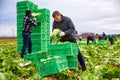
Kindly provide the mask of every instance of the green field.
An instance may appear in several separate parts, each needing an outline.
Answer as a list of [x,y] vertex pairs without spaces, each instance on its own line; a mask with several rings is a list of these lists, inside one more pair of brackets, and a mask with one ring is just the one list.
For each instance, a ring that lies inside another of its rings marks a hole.
[[16,39],[0,39],[0,45],[16,45]]
[[[120,44],[115,44],[113,45],[101,46],[87,45],[81,45],[79,46],[83,55],[84,55],[85,61],[87,66],[87,70],[83,72],[82,71],[81,69],[72,70],[67,70],[62,72],[58,74],[53,75],[49,77],[46,77],[42,79],[41,80],[76,80],[119,80],[120,78]],[[1,80],[40,80],[40,77],[41,78],[38,74],[37,70],[36,65],[30,62],[26,61],[25,62],[22,58],[21,60],[19,53],[17,53],[17,49],[16,40],[12,39],[14,40],[0,40],[0,76]]]

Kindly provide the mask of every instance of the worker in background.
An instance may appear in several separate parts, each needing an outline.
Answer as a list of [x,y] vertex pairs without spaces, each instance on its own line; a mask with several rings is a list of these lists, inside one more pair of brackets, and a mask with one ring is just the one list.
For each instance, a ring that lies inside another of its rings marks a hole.
[[[75,29],[74,25],[72,21],[69,17],[64,16],[58,11],[54,11],[52,15],[54,19],[53,26],[53,30],[56,29],[61,29],[62,31],[59,35],[61,36],[61,40],[59,41],[63,42],[68,41],[73,43],[77,43],[75,37]],[[82,70],[85,71],[86,69],[86,67],[84,59],[80,51],[81,50],[77,50],[79,51],[78,55],[78,59],[82,67]]]
[[96,34],[96,36],[98,39],[98,41],[103,40],[103,39],[102,35],[98,34]]
[[32,27],[37,25],[36,18],[32,19],[32,13],[29,9],[28,11],[27,9],[26,14],[23,19],[23,28],[22,32],[23,40],[23,44],[21,54],[22,59],[23,58],[26,50],[27,47],[28,49],[28,53],[31,54],[32,50],[32,43],[31,39]]
[[113,35],[109,35],[108,38],[111,45],[114,44],[115,40],[116,42],[116,37]]
[[90,41],[95,42],[95,38],[91,35],[89,34],[87,37],[87,45],[88,45]]
[[103,31],[103,40],[107,40],[107,36]]

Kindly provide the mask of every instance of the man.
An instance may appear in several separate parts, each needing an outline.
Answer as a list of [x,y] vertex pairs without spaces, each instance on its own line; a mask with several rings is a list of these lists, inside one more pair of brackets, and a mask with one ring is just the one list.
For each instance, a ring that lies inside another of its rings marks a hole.
[[[62,31],[59,35],[62,37],[60,41],[64,42],[67,41],[74,43],[77,43],[75,37],[74,38],[75,34],[75,29],[74,25],[71,20],[71,19],[67,17],[62,15],[59,11],[54,11],[52,17],[53,15],[54,20],[53,25],[53,30],[57,28],[57,29],[61,29]],[[79,49],[78,58],[78,59],[82,67],[83,72],[85,69],[86,71],[86,66],[82,55]]]
[[109,35],[108,38],[111,45],[115,43],[113,42],[116,41],[116,37],[113,35]]
[[107,37],[105,33],[103,31],[103,40],[107,40]]
[[87,38],[87,46],[89,43],[89,41],[91,41],[95,43],[95,39],[92,35],[88,35]]
[[28,47],[28,53],[31,54],[32,50],[32,44],[31,39],[32,27],[37,25],[36,20],[36,18],[32,19],[32,14],[30,10],[28,10],[27,9],[26,14],[23,19],[23,28],[22,32],[23,40],[23,45],[21,55],[22,59],[24,55],[27,47]]

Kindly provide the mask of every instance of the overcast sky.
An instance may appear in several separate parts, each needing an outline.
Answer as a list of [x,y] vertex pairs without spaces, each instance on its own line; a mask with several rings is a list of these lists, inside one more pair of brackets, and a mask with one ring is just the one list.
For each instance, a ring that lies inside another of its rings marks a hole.
[[[39,8],[46,8],[50,9],[51,13],[56,10],[58,10],[65,16],[67,16],[71,18],[75,26],[78,33],[87,32],[101,33],[104,32],[108,34],[110,34],[115,33],[120,34],[120,0],[57,0],[30,0],[39,6]],[[14,31],[14,35],[16,36],[16,2],[22,0],[0,0],[0,32],[0,36],[11,36],[13,35],[12,31]],[[52,25],[53,19],[51,15],[51,25]],[[52,26],[50,27],[52,28]]]

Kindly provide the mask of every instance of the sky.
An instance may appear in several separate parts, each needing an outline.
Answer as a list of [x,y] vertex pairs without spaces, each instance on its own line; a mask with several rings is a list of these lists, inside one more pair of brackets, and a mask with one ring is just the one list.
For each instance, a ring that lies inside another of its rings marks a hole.
[[[50,26],[52,29],[52,24],[53,20],[52,16],[52,12],[56,10],[60,11],[64,16],[67,16],[71,18],[75,26],[75,27],[79,34],[86,32],[90,32],[102,34],[100,33],[105,32],[107,34],[120,34],[120,0],[57,0],[30,0],[39,6],[39,8],[48,8],[51,12],[50,22],[51,26]],[[0,16],[0,36],[16,36],[17,33],[16,32],[17,27],[16,24],[16,3],[24,0],[0,0],[0,11],[1,9]]]

